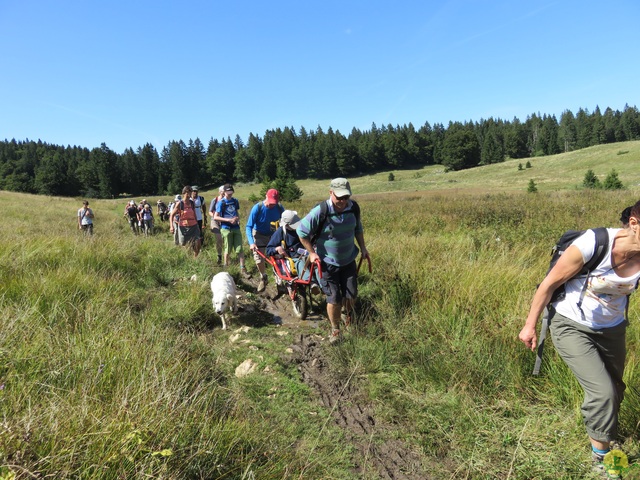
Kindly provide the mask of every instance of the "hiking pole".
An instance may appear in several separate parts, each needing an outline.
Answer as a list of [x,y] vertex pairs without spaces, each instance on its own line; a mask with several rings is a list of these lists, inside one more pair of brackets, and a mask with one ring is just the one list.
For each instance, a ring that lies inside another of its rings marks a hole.
[[538,345],[536,359],[533,371],[533,376],[538,376],[540,371],[543,352],[545,339],[547,334],[549,322],[549,312],[548,307],[545,307],[542,318],[542,323]]

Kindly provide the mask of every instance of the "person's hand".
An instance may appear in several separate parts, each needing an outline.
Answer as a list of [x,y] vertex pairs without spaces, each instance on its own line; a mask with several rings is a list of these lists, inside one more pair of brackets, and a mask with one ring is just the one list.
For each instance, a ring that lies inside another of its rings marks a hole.
[[526,348],[530,349],[531,351],[535,351],[537,344],[537,337],[535,327],[531,327],[526,324],[522,329],[519,334],[519,340],[523,342]]
[[276,252],[281,255],[285,255],[285,251],[283,247],[281,246],[277,246],[276,248]]
[[253,253],[254,252],[259,249],[258,248],[256,244],[255,243],[251,243],[253,244],[250,244],[250,249]]
[[370,258],[368,250],[366,248],[362,248],[361,251],[361,256],[366,259],[369,258]]
[[173,225],[171,228],[170,226],[170,233],[173,233],[174,231]]
[[319,260],[319,258],[318,254],[314,252],[310,252],[309,255],[309,259],[310,263],[313,263],[317,261],[315,260]]

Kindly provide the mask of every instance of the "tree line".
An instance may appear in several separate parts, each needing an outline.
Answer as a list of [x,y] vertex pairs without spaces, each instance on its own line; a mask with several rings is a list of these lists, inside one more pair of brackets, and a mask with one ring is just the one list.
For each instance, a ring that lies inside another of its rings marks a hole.
[[325,131],[319,126],[314,130],[288,127],[266,131],[263,137],[250,133],[246,143],[238,136],[220,140],[211,138],[206,146],[197,138],[188,142],[172,141],[159,151],[149,143],[136,149],[128,148],[120,155],[104,145],[92,149],[76,146],[59,146],[31,140],[0,142],[0,189],[49,195],[111,198],[123,194],[135,195],[176,194],[185,185],[216,186],[229,182],[245,182],[274,183],[282,188],[298,179],[311,178],[320,179],[439,164],[447,170],[458,170],[500,162],[508,158],[517,159],[561,153],[601,144],[640,139],[640,114],[637,108],[626,105],[622,112],[608,108],[602,113],[597,106],[593,112],[581,108],[575,115],[569,110],[562,112],[559,122],[555,115],[532,114],[523,122],[516,118],[510,121],[491,118],[477,121],[425,124],[416,129],[412,124],[379,126],[374,123],[369,130],[352,129],[348,136],[330,127]]

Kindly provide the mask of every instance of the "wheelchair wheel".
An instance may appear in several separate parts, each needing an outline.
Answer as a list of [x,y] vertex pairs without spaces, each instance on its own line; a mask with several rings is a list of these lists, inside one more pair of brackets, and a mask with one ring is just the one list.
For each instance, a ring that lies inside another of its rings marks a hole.
[[297,292],[297,293],[292,301],[293,309],[296,316],[302,320],[306,319],[308,312],[308,305],[306,295],[302,292]]

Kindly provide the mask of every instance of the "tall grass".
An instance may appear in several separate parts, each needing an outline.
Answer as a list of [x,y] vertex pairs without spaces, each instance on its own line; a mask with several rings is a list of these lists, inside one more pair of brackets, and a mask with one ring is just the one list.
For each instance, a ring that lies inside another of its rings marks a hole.
[[[587,439],[579,417],[580,388],[550,345],[546,350],[542,378],[531,378],[534,356],[516,340],[533,294],[548,265],[550,248],[564,229],[617,225],[619,212],[638,198],[632,193],[581,192],[574,194],[420,198],[400,193],[394,196],[394,211],[390,215],[388,199],[370,199],[366,205],[367,233],[376,263],[375,275],[367,277],[362,288],[367,299],[375,299],[373,317],[356,339],[335,355],[336,370],[348,371],[354,364],[359,367],[361,384],[378,403],[380,413],[404,425],[436,465],[446,465],[439,474],[446,475],[456,465],[455,477],[490,478],[579,478],[586,474]],[[640,420],[637,359],[638,329],[633,324],[628,335],[630,355],[626,377],[629,388],[621,416],[621,433],[630,439],[627,448],[637,449],[637,429]],[[637,307],[632,303],[631,318],[637,315]]]
[[[11,471],[21,477],[71,478],[377,478],[377,472],[351,470],[354,451],[302,381],[285,351],[293,338],[274,326],[251,329],[242,342],[231,343],[230,332],[222,332],[212,311],[207,282],[215,270],[215,251],[206,248],[197,260],[173,245],[165,226],[152,238],[133,237],[120,213],[125,202],[113,200],[91,201],[96,214],[96,236],[84,239],[76,228],[74,200],[2,193],[5,233],[0,253],[0,475]],[[579,414],[581,390],[549,344],[546,350],[541,378],[531,378],[534,356],[516,340],[535,288],[546,270],[551,245],[565,229],[617,224],[619,211],[637,199],[638,191],[569,193],[463,195],[408,193],[362,196],[360,202],[375,273],[361,272],[360,321],[341,346],[326,350],[332,372],[359,385],[361,400],[374,406],[377,417],[394,428],[376,433],[371,442],[397,436],[423,455],[423,463],[437,478],[581,478],[588,473],[587,441]],[[637,451],[640,416],[637,304],[632,300],[627,381],[629,388],[621,413],[621,429],[627,451]],[[248,357],[258,363],[258,374],[240,379],[234,376],[235,367]],[[315,203],[310,197],[291,206],[303,213]],[[27,207],[38,215],[25,216]],[[251,204],[243,202],[245,216]]]

